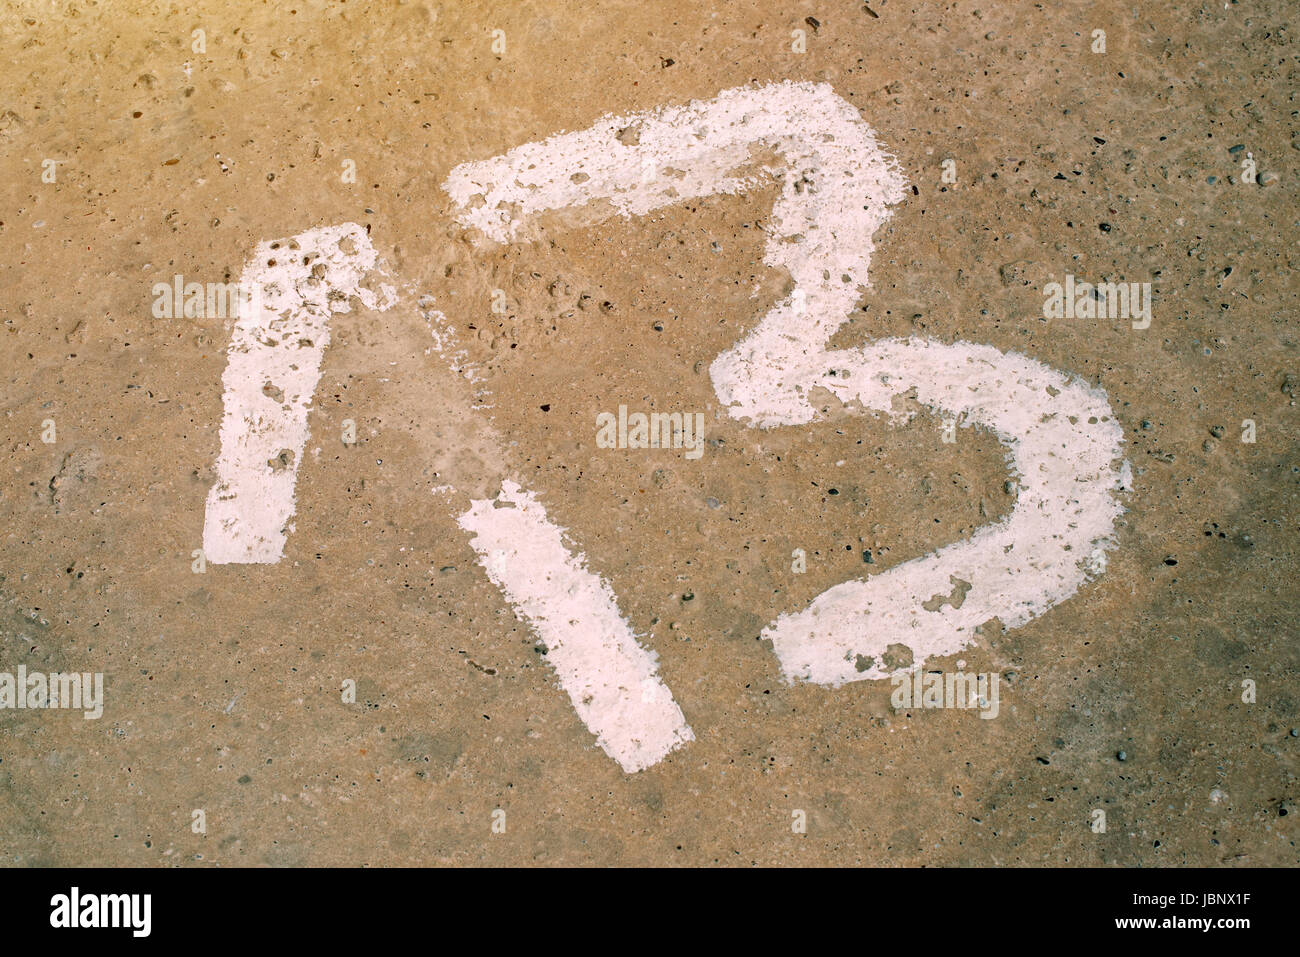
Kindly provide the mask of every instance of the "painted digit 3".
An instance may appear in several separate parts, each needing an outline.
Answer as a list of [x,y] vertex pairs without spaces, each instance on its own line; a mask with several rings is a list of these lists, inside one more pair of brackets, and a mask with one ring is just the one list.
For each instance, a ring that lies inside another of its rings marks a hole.
[[[1089,577],[1103,571],[1128,474],[1121,455],[1122,432],[1102,391],[1032,359],[983,345],[916,338],[882,340],[860,349],[827,350],[828,341],[854,308],[867,278],[874,235],[904,194],[905,179],[855,109],[825,84],[785,83],[726,91],[710,101],[603,120],[583,132],[563,134],[453,169],[444,187],[462,210],[457,219],[495,242],[510,242],[536,213],[602,200],[611,214],[640,215],[682,200],[749,189],[773,175],[781,182],[763,262],[788,272],[796,285],[745,338],[710,365],[716,394],[732,415],[760,427],[807,424],[817,415],[808,395],[815,386],[894,418],[894,398],[913,392],[920,403],[967,426],[987,427],[1003,443],[1020,491],[1011,515],[966,539],[877,575],[831,587],[802,611],[782,616],[766,629],[787,678],[832,685],[887,676],[883,653],[893,644],[907,647],[918,664],[928,657],[956,652],[972,643],[976,627],[997,617],[1006,628],[1017,628],[1073,595]],[[781,161],[743,176],[765,150]],[[931,599],[951,593],[955,585],[966,589],[963,601],[944,604]]]
[[[766,628],[786,678],[829,685],[888,676],[884,653],[894,645],[907,647],[916,663],[970,646],[978,626],[995,618],[1016,629],[1074,594],[1091,577],[1103,572],[1128,479],[1120,428],[1102,390],[1026,357],[984,345],[913,338],[881,340],[859,349],[830,350],[827,343],[855,306],[866,281],[875,233],[904,194],[905,179],[856,110],[825,84],[786,82],[725,91],[712,100],[600,120],[585,131],[562,134],[452,169],[444,185],[459,211],[457,221],[486,242],[520,242],[522,230],[537,214],[578,206],[600,215],[638,216],[691,198],[742,192],[777,180],[781,185],[763,261],[790,274],[795,286],[739,343],[716,358],[709,369],[716,394],[731,415],[760,428],[811,423],[817,416],[809,395],[817,387],[898,421],[894,399],[906,395],[947,417],[990,430],[1003,443],[1020,491],[1011,515],[965,539],[869,578],[841,583]],[[620,614],[611,588],[569,547],[534,495],[508,482],[495,500],[475,501],[459,519],[488,574],[542,639],[561,685],[602,748],[628,773],[650,767],[694,735],[657,673],[656,660]],[[262,456],[275,445],[301,451],[313,381],[300,375],[288,404],[265,405],[259,362],[280,353],[237,330],[227,375],[219,480],[209,499],[204,548],[210,561],[277,561],[283,549],[282,525],[292,514],[292,457],[288,484]],[[306,284],[280,320],[303,323],[340,297]],[[328,265],[323,282],[354,289],[358,279],[348,261]],[[941,602],[956,586],[965,600]],[[360,252],[373,265],[368,242]]]

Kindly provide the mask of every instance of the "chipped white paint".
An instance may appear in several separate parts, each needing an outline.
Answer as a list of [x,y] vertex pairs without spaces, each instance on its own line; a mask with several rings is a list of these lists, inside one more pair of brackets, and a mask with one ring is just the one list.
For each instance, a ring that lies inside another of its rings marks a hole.
[[[418,304],[429,330],[433,345],[424,351],[426,355],[436,352],[454,373],[464,377],[470,384],[479,384],[483,378],[475,365],[471,362],[468,351],[462,346],[456,329],[444,312],[434,307],[436,300],[433,296],[426,294],[419,297]],[[476,411],[492,408],[487,404],[477,402],[470,407]],[[475,389],[476,399],[480,397],[481,390]]]
[[[915,389],[917,400],[944,415],[991,430],[1007,447],[1009,464],[1019,475],[1020,493],[1011,516],[962,541],[868,579],[834,585],[801,612],[782,616],[766,629],[787,677],[834,685],[889,674],[881,658],[891,644],[905,645],[917,660],[967,647],[977,627],[995,616],[1014,629],[1069,597],[1104,564],[1125,480],[1120,461],[1122,436],[1103,392],[1033,360],[986,346],[913,339],[887,340],[856,350],[829,350],[826,343],[848,316],[866,284],[874,235],[904,194],[905,180],[855,109],[825,84],[787,83],[725,91],[713,100],[601,120],[585,131],[562,134],[452,169],[444,187],[460,209],[457,220],[495,243],[517,240],[530,217],[576,205],[632,217],[691,198],[744,191],[777,176],[782,189],[773,209],[764,263],[788,272],[796,285],[739,343],[713,361],[710,370],[716,393],[732,415],[762,427],[811,423],[816,417],[809,390],[818,385],[874,411],[890,413],[895,398]],[[536,581],[526,591],[545,591]]]
[[223,379],[223,418],[220,431],[221,449],[216,466],[216,481],[207,498],[202,551],[210,563],[275,563],[282,557],[287,531],[294,513],[296,479],[308,433],[308,413],[320,373],[322,357],[329,340],[329,315],[348,311],[351,296],[372,308],[388,308],[396,298],[392,288],[382,287],[384,302],[360,285],[367,272],[376,267],[377,256],[363,226],[347,223],[310,230],[286,240],[261,242],[241,274],[241,287],[255,289],[254,308],[242,310],[234,327]]
[[496,500],[476,500],[459,519],[460,526],[472,534],[471,544],[492,581],[535,630],[547,649],[546,657],[580,717],[605,752],[630,774],[655,764],[671,750],[695,738],[671,694],[657,674],[656,655],[641,645],[628,622],[621,616],[614,593],[606,581],[586,568],[584,555],[572,553],[563,541],[562,529],[550,521],[535,495],[507,480]]
[[787,676],[835,686],[849,681],[884,677],[903,669],[886,667],[883,658],[890,645],[906,645],[918,665],[929,657],[955,653],[975,642],[975,629],[996,616],[1007,629],[1017,628],[1073,595],[1104,559],[1121,506],[1115,495],[1123,487],[1126,473],[1117,470],[1122,434],[1103,392],[1030,358],[967,342],[948,345],[914,338],[882,340],[863,348],[829,353],[838,375],[823,373],[815,379],[844,402],[857,401],[867,408],[890,415],[894,399],[914,390],[919,403],[958,419],[963,427],[986,427],[1004,443],[1020,490],[1011,514],[1003,521],[980,528],[969,538],[866,579],[841,583],[820,594],[805,611],[782,616],[766,630]]

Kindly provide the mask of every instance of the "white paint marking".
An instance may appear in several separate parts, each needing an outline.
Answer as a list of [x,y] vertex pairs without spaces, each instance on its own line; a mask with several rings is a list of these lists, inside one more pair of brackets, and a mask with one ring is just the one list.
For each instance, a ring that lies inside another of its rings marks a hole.
[[606,581],[586,568],[583,554],[573,555],[563,542],[561,528],[550,521],[536,496],[507,480],[497,500],[476,500],[459,519],[460,526],[473,535],[471,543],[490,577],[521,616],[531,624],[546,647],[546,656],[584,725],[596,735],[599,746],[629,774],[657,763],[668,753],[694,737],[672,695],[657,675],[656,655],[640,644],[629,623],[620,615],[615,595]]
[[[906,645],[919,665],[928,657],[955,653],[975,642],[975,629],[996,616],[1007,629],[1017,628],[1076,593],[1113,544],[1112,529],[1122,508],[1115,495],[1126,481],[1117,468],[1123,434],[1102,391],[1027,357],[969,343],[945,344],[915,338],[881,340],[859,350],[836,351],[828,357],[847,377],[821,374],[820,383],[846,402],[856,400],[869,408],[889,415],[894,399],[914,389],[919,403],[957,417],[964,427],[986,427],[1004,443],[1020,489],[1012,512],[1004,521],[982,527],[969,538],[861,581],[842,582],[819,595],[805,611],[782,616],[766,629],[787,677],[836,686],[851,681],[883,677],[906,668],[888,668],[882,659],[891,644]],[[958,594],[961,581],[970,585],[958,607],[937,598]]]
[[[290,239],[260,243],[240,276],[242,285],[260,289],[260,304],[254,295],[255,308],[242,310],[234,327],[225,371],[220,453],[216,466],[217,480],[207,498],[203,538],[203,552],[210,563],[276,563],[282,556],[289,524],[294,513],[296,479],[308,433],[308,412],[319,377],[322,357],[329,340],[330,313],[349,311],[349,297],[356,296],[370,308],[389,308],[396,296],[386,286],[384,303],[359,284],[367,272],[376,266],[377,256],[364,228],[353,222],[306,231]],[[316,266],[324,267],[323,277],[312,276]]]
[[[949,417],[991,429],[1007,446],[1010,465],[1020,473],[1021,492],[1010,517],[962,541],[873,577],[828,588],[803,612],[782,616],[767,629],[787,677],[834,685],[890,674],[880,658],[890,644],[905,644],[918,660],[966,647],[979,624],[998,616],[1008,628],[1018,627],[1074,594],[1090,574],[1104,567],[1127,470],[1121,464],[1121,433],[1103,393],[1031,359],[968,343],[943,344],[918,338],[883,341],[859,350],[827,350],[828,340],[852,310],[866,285],[874,235],[904,194],[905,179],[856,110],[825,84],[786,83],[724,91],[715,100],[601,120],[586,131],[562,134],[451,170],[444,187],[462,211],[457,220],[495,242],[516,241],[525,222],[538,213],[604,200],[612,212],[635,216],[691,198],[748,190],[774,175],[782,182],[763,262],[788,272],[796,285],[790,296],[776,304],[747,336],[710,365],[715,391],[732,415],[762,427],[811,423],[817,416],[808,394],[818,384],[876,411],[890,412],[893,398],[915,388],[918,401]],[[956,580],[971,584],[959,609],[932,600],[953,591]],[[782,162],[772,166],[753,145],[778,153]],[[848,370],[848,379],[826,377],[829,368]]]
[[[790,274],[795,289],[710,367],[715,390],[732,415],[761,427],[807,424],[817,417],[808,395],[815,385],[876,412],[891,414],[894,399],[913,390],[919,402],[963,423],[988,428],[1004,442],[1022,490],[1010,517],[966,539],[871,578],[834,585],[801,612],[782,616],[767,629],[787,677],[833,685],[890,674],[882,659],[891,644],[906,645],[917,659],[960,651],[990,617],[1016,628],[1074,594],[1088,577],[1103,572],[1128,468],[1120,462],[1122,436],[1103,392],[1033,360],[980,345],[897,338],[850,351],[825,348],[865,288],[874,235],[903,194],[905,180],[855,109],[824,84],[785,83],[724,92],[712,101],[605,119],[581,133],[564,134],[452,170],[445,187],[462,210],[459,221],[499,243],[516,240],[525,221],[538,213],[605,200],[612,211],[635,216],[687,199],[752,189],[774,177],[781,183],[763,261]],[[281,559],[331,312],[346,311],[348,296],[379,305],[359,283],[377,259],[362,227],[346,223],[259,247],[240,280],[262,289],[262,308],[238,319],[226,368],[221,454],[205,517],[204,551],[211,562],[275,562]],[[602,747],[629,773],[649,766],[694,736],[657,673],[654,654],[639,644],[608,585],[571,554],[533,495],[508,482],[496,502],[478,501],[460,519],[490,577],[541,636],[564,689]],[[967,587],[962,601],[938,602],[959,583]],[[433,329],[439,351],[456,348],[449,338]]]

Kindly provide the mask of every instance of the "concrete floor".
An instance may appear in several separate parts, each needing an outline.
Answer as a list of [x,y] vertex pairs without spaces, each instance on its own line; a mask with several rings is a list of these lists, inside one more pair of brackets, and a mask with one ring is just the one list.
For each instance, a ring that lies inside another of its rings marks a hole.
[[[930,4],[861,0],[694,2],[91,3],[12,3],[0,31],[0,671],[104,673],[104,714],[0,709],[0,860],[9,865],[855,865],[1296,865],[1297,488],[1297,28],[1293,4]],[[679,203],[644,218],[546,221],[523,243],[483,247],[457,228],[443,183],[452,168],[598,119],[786,79],[826,82],[863,115],[914,187],[877,235],[870,285],[833,343],[845,349],[891,335],[969,341],[1023,354],[1105,390],[1134,473],[1105,573],[1023,628],[987,626],[974,647],[926,666],[1001,675],[1000,714],[893,707],[888,679],[832,687],[786,682],[763,628],[841,581],[888,571],[1008,514],[1004,449],[988,431],[962,428],[951,445],[929,412],[901,426],[829,404],[814,424],[759,431],[725,415],[706,370],[790,285],[760,261],[776,187]],[[257,243],[340,222],[363,223],[403,299],[385,312],[359,307],[334,318],[297,483],[297,520],[278,565],[192,565],[217,460],[229,323],[219,318],[154,319],[152,286],[178,273],[202,283],[235,279]],[[509,478],[534,491],[612,589],[696,735],[648,770],[624,774],[579,719],[534,633],[486,576],[455,516]],[[698,461],[673,450],[598,449],[593,416],[619,406],[705,412],[710,443]],[[1044,286],[1066,276],[1152,284],[1152,322],[1043,318]],[[437,296],[475,383],[431,346],[418,294]]]

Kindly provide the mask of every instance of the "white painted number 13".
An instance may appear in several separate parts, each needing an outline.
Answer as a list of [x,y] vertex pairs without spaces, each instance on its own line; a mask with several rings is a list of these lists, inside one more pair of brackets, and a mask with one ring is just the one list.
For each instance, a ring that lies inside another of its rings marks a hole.
[[[906,393],[948,419],[989,430],[1003,443],[1020,492],[1011,514],[960,541],[876,575],[830,587],[802,610],[781,616],[765,628],[786,677],[830,686],[889,675],[883,653],[894,644],[908,647],[916,663],[971,645],[976,628],[995,617],[1011,630],[1073,596],[1085,581],[1103,571],[1128,473],[1121,455],[1122,432],[1102,391],[1030,358],[979,344],[893,337],[856,349],[830,350],[827,343],[862,295],[875,234],[904,195],[905,179],[856,110],[825,84],[785,83],[726,91],[709,101],[601,120],[585,131],[562,134],[454,168],[443,185],[458,209],[457,221],[494,244],[518,241],[520,229],[539,213],[592,203],[610,215],[637,216],[686,200],[780,183],[763,262],[789,273],[795,286],[744,338],[711,362],[714,392],[729,414],[759,428],[805,424],[817,417],[809,396],[816,387],[898,421],[893,399]],[[351,294],[380,309],[393,303],[391,289],[380,302],[357,285],[377,260],[365,230],[346,223],[259,246],[242,277],[262,289],[261,305],[237,321],[228,356],[217,480],[207,500],[203,551],[210,564],[279,562],[294,510],[294,490],[331,313],[344,310]],[[629,773],[649,767],[695,736],[658,673],[656,655],[639,642],[609,585],[572,552],[534,493],[506,481],[495,500],[476,500],[458,520],[491,579],[544,643],[560,684],[601,747]],[[969,586],[961,603],[932,603],[957,585]]]

